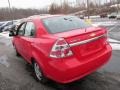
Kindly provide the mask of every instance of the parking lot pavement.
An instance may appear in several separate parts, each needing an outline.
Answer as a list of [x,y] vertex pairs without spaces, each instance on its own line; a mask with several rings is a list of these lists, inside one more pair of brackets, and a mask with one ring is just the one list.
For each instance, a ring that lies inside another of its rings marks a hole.
[[96,19],[92,19],[92,24],[98,26],[106,27],[109,31],[115,30],[120,27],[120,20],[113,19],[105,18],[94,18]]
[[[44,85],[41,84],[34,79],[34,76],[33,71],[30,65],[27,64],[21,57],[17,57],[11,43],[11,38],[8,37],[8,34],[3,34],[5,35],[0,35],[0,90],[56,90],[59,85],[51,81],[48,84]],[[120,49],[118,49],[120,46],[119,41],[113,38],[113,37],[109,37],[109,42],[113,45],[114,51],[113,49],[113,54],[109,63],[104,66],[96,72],[86,77],[82,80],[79,80],[70,84],[64,86],[65,89],[63,90],[120,90],[120,58],[119,60],[120,54]],[[120,31],[119,30],[114,28],[113,30],[116,34]],[[100,22],[99,19],[98,21]],[[102,20],[105,21],[107,20]],[[115,26],[114,24],[113,27]],[[108,35],[110,36],[110,34]],[[112,35],[112,32],[111,33]]]

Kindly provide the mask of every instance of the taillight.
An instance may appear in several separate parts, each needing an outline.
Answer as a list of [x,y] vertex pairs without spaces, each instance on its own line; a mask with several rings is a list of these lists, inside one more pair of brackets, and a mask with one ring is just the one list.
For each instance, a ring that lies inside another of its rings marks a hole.
[[65,42],[64,38],[59,38],[53,46],[51,52],[50,53],[50,57],[55,58],[60,58],[67,57],[73,55],[72,51],[71,51],[70,47],[66,41]]

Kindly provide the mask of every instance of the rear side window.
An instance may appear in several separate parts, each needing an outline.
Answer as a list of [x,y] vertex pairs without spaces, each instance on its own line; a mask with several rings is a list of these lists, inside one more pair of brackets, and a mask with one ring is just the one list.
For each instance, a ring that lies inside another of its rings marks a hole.
[[31,22],[27,22],[25,29],[25,33],[24,36],[34,36],[35,34],[35,28],[34,23]]
[[45,26],[50,33],[54,33],[65,32],[77,29],[87,28],[91,26],[91,25],[86,24],[84,21],[84,20],[79,19],[78,17],[72,16],[59,16],[61,17],[57,17],[47,18],[43,19],[43,22]]

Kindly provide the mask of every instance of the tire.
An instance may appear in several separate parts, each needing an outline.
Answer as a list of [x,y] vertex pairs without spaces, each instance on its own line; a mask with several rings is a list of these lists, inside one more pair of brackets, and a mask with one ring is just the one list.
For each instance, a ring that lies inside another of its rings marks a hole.
[[41,70],[39,66],[35,61],[33,64],[34,72],[36,80],[42,83],[42,84],[46,84],[48,81],[48,79],[44,76],[42,71]]
[[13,43],[14,50],[15,48],[16,56],[20,57],[21,56],[14,45]]
[[20,57],[21,56],[15,48],[16,54],[16,56]]

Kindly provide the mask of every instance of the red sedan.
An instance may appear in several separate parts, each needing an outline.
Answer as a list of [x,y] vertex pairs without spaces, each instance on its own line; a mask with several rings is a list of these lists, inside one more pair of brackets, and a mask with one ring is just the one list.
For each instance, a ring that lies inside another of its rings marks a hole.
[[17,55],[21,55],[26,61],[32,65],[33,65],[35,74],[38,80],[43,83],[46,83],[48,79],[50,79],[59,83],[63,83],[63,84],[72,82],[76,80],[80,79],[91,73],[95,71],[102,66],[110,59],[112,51],[110,44],[107,41],[107,32],[104,28],[96,27],[91,27],[93,26],[87,24],[82,20],[74,16],[58,15],[50,15],[48,16],[35,16],[27,19],[22,23],[20,25],[17,30],[16,34],[12,31],[10,32],[10,36],[14,36],[13,39],[13,46],[15,47]]

